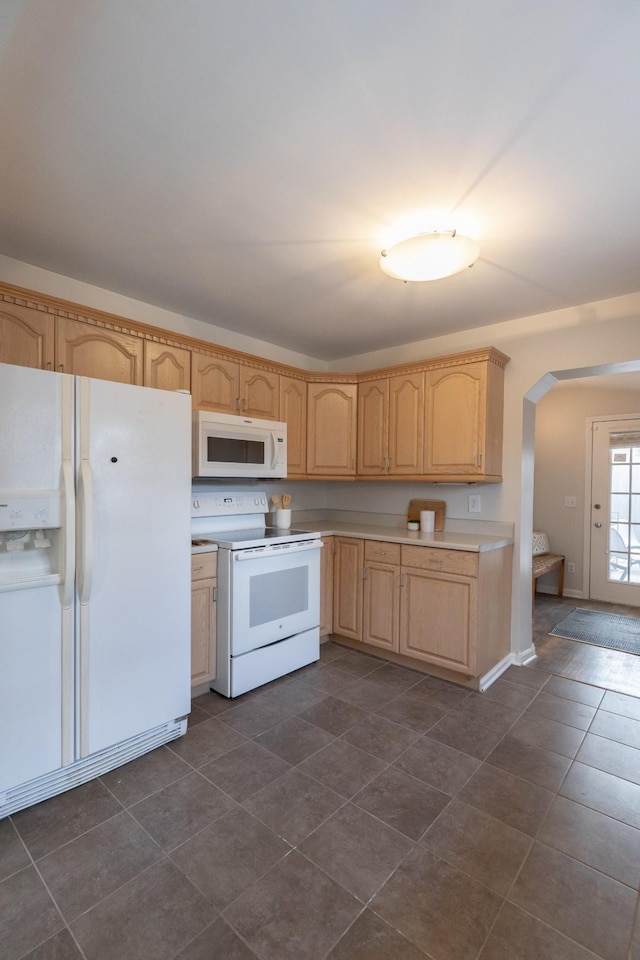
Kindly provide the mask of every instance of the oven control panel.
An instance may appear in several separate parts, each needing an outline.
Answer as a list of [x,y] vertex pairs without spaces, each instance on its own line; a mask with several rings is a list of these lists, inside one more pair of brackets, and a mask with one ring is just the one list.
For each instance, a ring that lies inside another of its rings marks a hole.
[[247,514],[266,513],[268,509],[268,500],[265,492],[217,492],[203,494],[192,499],[192,508],[191,513],[192,517],[204,516],[213,517],[233,516]]

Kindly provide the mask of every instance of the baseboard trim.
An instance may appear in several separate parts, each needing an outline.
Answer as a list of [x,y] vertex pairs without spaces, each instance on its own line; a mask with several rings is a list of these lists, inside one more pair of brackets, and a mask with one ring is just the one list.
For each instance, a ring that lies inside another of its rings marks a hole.
[[[564,589],[562,597],[574,599],[585,599],[583,592],[581,590],[571,589]],[[539,584],[536,591],[537,594],[541,594],[557,596],[557,589],[553,586],[541,585]]]
[[530,647],[519,653],[514,655],[514,662],[521,666],[526,666],[537,658],[535,648],[532,644]]
[[479,683],[478,688],[481,693],[485,691],[516,661],[511,653],[506,656],[488,672],[479,678]]

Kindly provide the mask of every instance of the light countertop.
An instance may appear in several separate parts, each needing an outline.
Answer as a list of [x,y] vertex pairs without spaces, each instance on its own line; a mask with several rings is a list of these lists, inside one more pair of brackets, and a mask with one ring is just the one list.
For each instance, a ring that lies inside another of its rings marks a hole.
[[[295,522],[295,528],[309,531],[318,532],[323,536],[344,536],[404,544],[408,544],[473,552],[482,552],[505,547],[514,543],[513,536],[449,530],[431,533],[422,533],[418,531],[410,531],[402,527],[351,521],[320,520],[316,521]],[[191,551],[193,555],[203,553],[217,551],[219,546],[214,542],[203,538],[194,537],[194,541]]]
[[218,550],[218,544],[205,538],[200,538],[196,536],[192,538],[192,544],[191,551],[192,555],[210,552],[214,552]]
[[488,534],[446,531],[431,533],[422,533],[418,531],[410,531],[405,528],[356,522],[339,522],[326,520],[313,523],[296,523],[297,528],[320,532],[324,536],[337,535],[391,542],[475,552],[482,552],[505,547],[513,543],[513,537]]

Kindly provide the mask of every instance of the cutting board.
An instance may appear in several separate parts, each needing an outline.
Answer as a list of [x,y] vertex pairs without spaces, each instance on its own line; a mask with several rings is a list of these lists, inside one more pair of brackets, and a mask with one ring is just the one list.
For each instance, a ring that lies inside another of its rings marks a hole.
[[431,510],[435,512],[435,532],[442,531],[444,527],[445,520],[446,502],[441,500],[416,499],[412,499],[409,504],[407,520],[420,520],[420,511],[425,510]]

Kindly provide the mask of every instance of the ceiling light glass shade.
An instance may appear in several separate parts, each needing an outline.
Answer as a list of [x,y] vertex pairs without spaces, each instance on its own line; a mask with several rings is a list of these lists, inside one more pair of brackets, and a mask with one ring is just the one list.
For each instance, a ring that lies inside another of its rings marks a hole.
[[479,256],[479,246],[477,242],[454,231],[425,233],[400,241],[382,252],[380,260],[381,269],[389,276],[407,281],[425,281],[434,280],[449,276],[473,265]]

